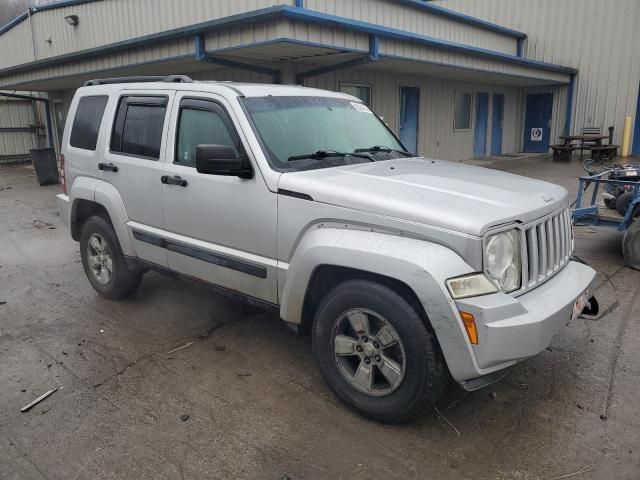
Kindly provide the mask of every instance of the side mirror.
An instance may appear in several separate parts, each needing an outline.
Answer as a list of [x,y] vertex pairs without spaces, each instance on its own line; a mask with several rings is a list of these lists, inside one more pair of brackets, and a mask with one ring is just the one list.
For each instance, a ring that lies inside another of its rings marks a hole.
[[207,174],[229,176],[236,176],[242,178],[253,178],[253,171],[247,157],[243,155],[239,155],[236,149],[232,146],[222,145],[201,144],[196,146],[196,169],[198,173]]

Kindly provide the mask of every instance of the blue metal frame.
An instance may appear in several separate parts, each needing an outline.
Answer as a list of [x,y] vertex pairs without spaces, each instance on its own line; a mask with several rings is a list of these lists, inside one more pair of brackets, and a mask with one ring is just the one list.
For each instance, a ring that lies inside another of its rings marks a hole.
[[570,78],[567,95],[567,103],[565,115],[564,135],[570,135],[571,129],[574,96],[575,86],[576,74],[572,74]]
[[[604,226],[616,228],[619,231],[626,231],[633,221],[633,213],[637,205],[640,205],[640,183],[636,182],[605,179],[602,177],[610,172],[606,171],[597,175],[581,177],[579,179],[579,185],[575,208],[573,211],[573,221],[587,222],[595,226]],[[621,221],[616,221],[599,218],[599,210],[597,202],[600,184],[621,186],[628,185],[633,187],[634,197],[625,215]],[[589,204],[583,207],[582,202],[584,194],[590,184],[594,184],[593,190]]]
[[568,74],[578,73],[576,69],[528,59],[486,49],[469,46],[401,30],[313,11],[288,5],[281,5],[230,16],[201,23],[114,43],[104,47],[98,47],[46,59],[0,70],[0,74],[28,70],[77,58],[85,59],[90,56],[124,50],[168,39],[186,37],[218,28],[229,28],[278,19],[287,19],[332,26],[384,38],[408,41],[436,48],[500,60],[506,62],[559,73]]
[[52,148],[54,147],[51,110],[50,109],[50,103],[49,99],[18,94],[12,93],[8,93],[0,92],[0,96],[8,97],[13,98],[24,100],[35,101],[39,102],[44,103],[45,109],[45,115],[47,122],[48,146]]
[[517,39],[516,52],[516,56],[520,57],[524,57],[523,56],[524,38],[519,38]]
[[306,78],[312,77],[339,70],[351,68],[378,61],[380,57],[379,54],[379,38],[374,35],[369,35],[369,50],[368,54],[360,57],[332,65],[322,67],[305,72],[302,72],[297,75],[297,82],[299,85],[303,85]]
[[195,59],[198,61],[202,61],[223,66],[245,70],[268,75],[271,75],[274,83],[280,83],[280,71],[276,69],[250,64],[235,61],[214,56],[206,52],[205,39],[204,34],[200,33],[194,37],[195,49]]

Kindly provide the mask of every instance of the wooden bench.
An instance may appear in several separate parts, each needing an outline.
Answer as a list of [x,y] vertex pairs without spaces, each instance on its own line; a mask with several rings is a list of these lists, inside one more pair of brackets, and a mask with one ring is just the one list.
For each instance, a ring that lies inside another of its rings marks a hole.
[[553,152],[553,160],[560,161],[569,161],[571,158],[572,152],[579,149],[571,145],[559,144],[549,145]]
[[597,146],[591,146],[586,149],[591,151],[593,160],[596,161],[611,160],[617,153],[619,146],[617,145],[603,145]]

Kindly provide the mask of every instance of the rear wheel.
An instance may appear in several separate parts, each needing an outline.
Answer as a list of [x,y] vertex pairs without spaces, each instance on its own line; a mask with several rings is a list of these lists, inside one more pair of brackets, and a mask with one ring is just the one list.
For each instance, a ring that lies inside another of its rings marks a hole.
[[350,280],[339,285],[326,295],[317,311],[313,328],[313,339],[314,351],[322,373],[330,387],[343,402],[369,418],[388,423],[400,423],[421,415],[433,406],[441,394],[448,378],[442,354],[434,334],[415,307],[394,290],[378,283],[366,280]]
[[625,264],[633,269],[640,270],[640,220],[636,220],[625,233],[622,243],[622,247]]
[[131,269],[126,262],[117,237],[110,223],[102,217],[93,216],[86,221],[82,228],[80,240],[81,257],[83,266],[88,279],[95,290],[101,295],[110,299],[120,299],[131,295],[136,292],[141,282],[142,274],[141,269]]
[[616,203],[616,209],[620,215],[625,216],[634,196],[633,192],[625,192],[617,198]]

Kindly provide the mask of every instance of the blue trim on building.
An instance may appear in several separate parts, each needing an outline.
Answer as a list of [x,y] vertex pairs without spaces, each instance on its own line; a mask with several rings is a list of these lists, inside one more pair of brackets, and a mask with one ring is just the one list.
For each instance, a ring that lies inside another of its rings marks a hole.
[[524,33],[511,29],[471,16],[458,12],[421,0],[391,0],[397,3],[403,3],[421,9],[426,10],[433,14],[453,19],[467,24],[472,25],[501,34],[512,37],[524,39],[528,36]]
[[29,11],[26,11],[21,14],[8,23],[1,27],[0,28],[0,35],[1,35],[8,31],[18,24],[27,19],[29,15]]
[[573,105],[575,88],[576,74],[572,74],[570,78],[567,94],[567,103],[565,115],[564,135],[570,135],[571,131],[572,123]]
[[510,63],[566,74],[578,73],[576,69],[532,60],[494,51],[461,44],[361,21],[349,19],[284,5],[234,15],[201,23],[118,42],[105,46],[75,52],[0,70],[0,74],[13,73],[80,58],[85,59],[92,56],[101,55],[161,41],[187,37],[219,28],[229,28],[278,19],[287,19],[336,27],[380,37],[413,42],[431,47],[499,60]]
[[195,57],[196,61],[202,61],[223,66],[264,74],[272,76],[274,83],[279,83],[280,78],[280,74],[279,70],[231,60],[210,55],[206,50],[204,33],[201,33],[196,35],[194,39],[195,49]]
[[[471,16],[464,14],[421,0],[390,0],[397,3],[401,3],[415,8],[427,11],[432,14],[452,19],[467,24],[471,25],[511,37],[522,39],[526,38],[526,34],[506,27]],[[44,5],[31,8],[31,13],[33,13],[98,1],[96,0],[61,0]],[[0,29],[0,35],[9,30],[27,18],[29,11],[23,13],[2,27]],[[295,0],[295,8],[304,8],[304,0]]]
[[520,38],[518,38],[517,41],[517,51],[516,56],[519,57],[523,57],[523,51],[524,43],[524,39]]

